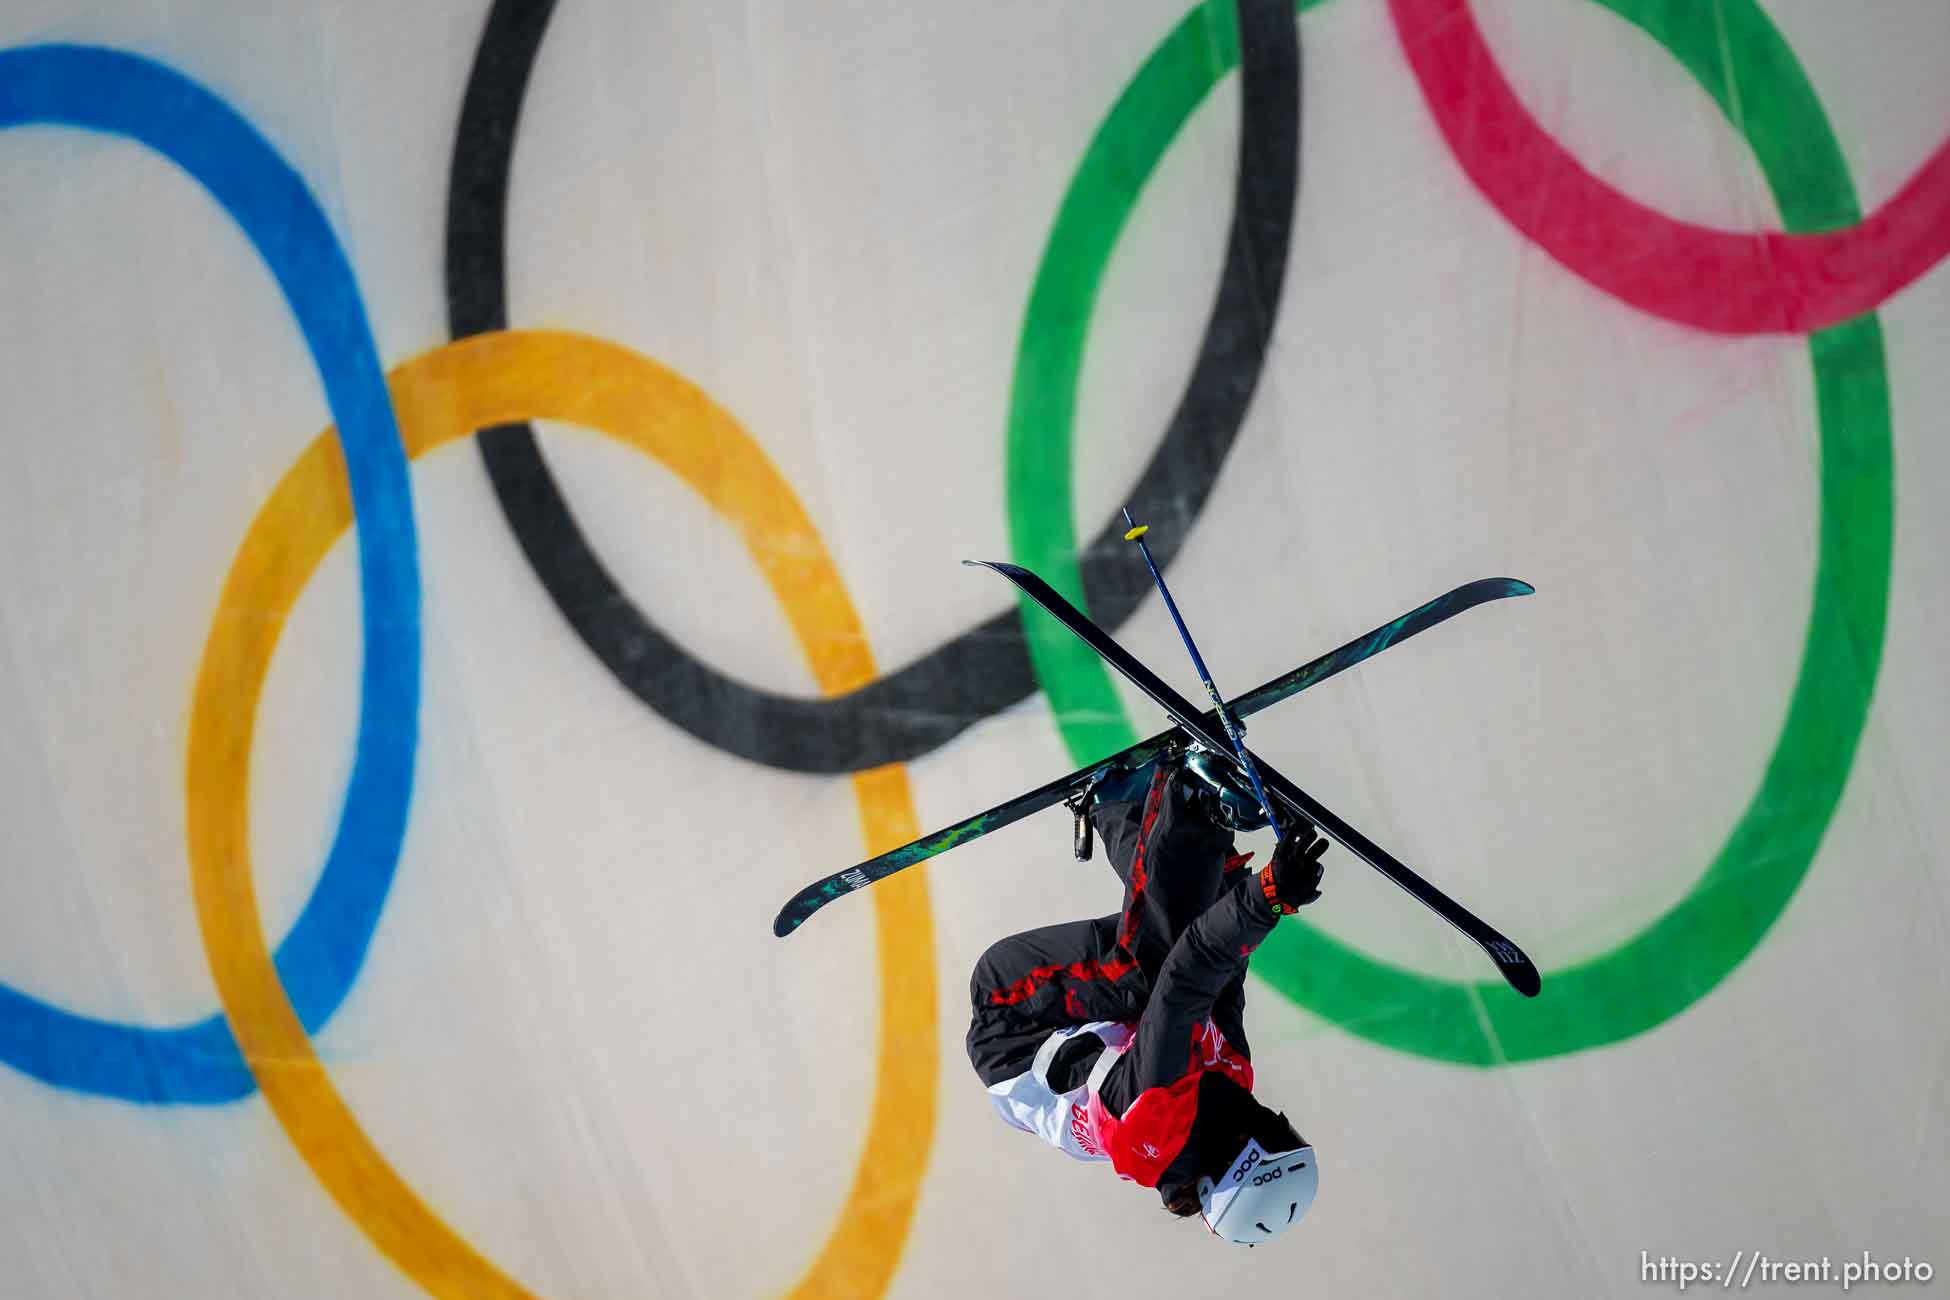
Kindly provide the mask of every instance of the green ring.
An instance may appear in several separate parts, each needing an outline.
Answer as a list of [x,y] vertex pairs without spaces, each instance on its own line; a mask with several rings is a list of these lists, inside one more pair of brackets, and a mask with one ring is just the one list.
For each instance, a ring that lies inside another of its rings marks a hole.
[[[1684,897],[1641,932],[1605,953],[1547,974],[1542,998],[1522,999],[1500,981],[1455,982],[1386,964],[1296,919],[1280,926],[1254,959],[1254,971],[1293,1001],[1351,1032],[1404,1052],[1482,1067],[1565,1054],[1618,1041],[1656,1026],[1705,996],[1753,950],[1799,887],[1839,802],[1866,720],[1883,646],[1892,555],[1893,495],[1889,390],[1880,324],[1873,313],[1810,335],[1821,445],[1819,551],[1803,657],[1784,724],[1753,797],[1717,855]],[[1193,110],[1239,59],[1231,5],[1210,0],[1190,13],[1150,56],[1096,133],[1060,208],[1031,293],[1019,350],[1008,432],[1008,515],[1014,556],[1082,605],[1070,472],[1077,375],[1103,269],[1146,181]],[[1790,232],[1857,223],[1861,213],[1837,142],[1812,87],[1783,39],[1752,0],[1594,0],[1655,38],[1693,74],[1753,149]],[[1076,763],[1087,763],[1138,739],[1100,661],[1045,618],[1024,621],[1032,661]]]

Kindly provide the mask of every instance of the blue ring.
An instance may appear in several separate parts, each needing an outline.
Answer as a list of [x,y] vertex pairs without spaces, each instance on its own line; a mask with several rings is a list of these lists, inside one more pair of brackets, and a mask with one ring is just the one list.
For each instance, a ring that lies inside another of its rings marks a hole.
[[[209,91],[167,67],[135,55],[97,47],[44,44],[0,52],[0,128],[37,124],[78,127],[131,138],[169,158],[209,191],[243,230],[278,282],[317,366],[346,462],[357,527],[364,638],[360,720],[354,765],[330,856],[302,913],[276,954],[276,968],[306,1030],[315,1032],[339,1006],[363,963],[397,863],[411,799],[420,685],[420,586],[407,462],[356,280],[325,216],[299,176],[244,118]],[[50,1085],[142,1103],[219,1103],[247,1096],[257,1086],[222,1015],[181,1027],[152,1028],[80,1016],[0,984],[0,1060]]]

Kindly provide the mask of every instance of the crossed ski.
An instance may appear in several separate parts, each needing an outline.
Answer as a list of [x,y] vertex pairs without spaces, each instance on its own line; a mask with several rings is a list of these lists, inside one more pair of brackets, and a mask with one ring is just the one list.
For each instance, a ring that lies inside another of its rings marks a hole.
[[[1198,744],[1240,768],[1240,758],[1214,734],[1219,721],[1215,710],[1198,711],[1033,573],[1013,564],[967,561],[1002,573],[1173,716],[1176,725],[1110,756],[957,823],[810,884],[789,900],[774,922],[774,933],[782,938],[831,901],[1057,803],[1110,770],[1137,768],[1172,750]],[[1273,799],[1307,819],[1451,923],[1485,950],[1514,989],[1534,997],[1541,980],[1520,948],[1409,869],[1255,756]],[[1486,578],[1458,587],[1227,703],[1234,719],[1243,718],[1310,687],[1480,603],[1533,592],[1528,584],[1510,578]]]
[[[1542,981],[1533,964],[1518,946],[1377,845],[1254,754],[1250,760],[1272,798],[1311,823],[1423,903],[1482,948],[1511,986],[1524,996],[1537,996]],[[1001,573],[1170,714],[1191,739],[1245,774],[1249,772],[1249,751],[1236,752],[1205,723],[1196,707],[1115,641],[1033,572],[1005,562],[963,561]]]

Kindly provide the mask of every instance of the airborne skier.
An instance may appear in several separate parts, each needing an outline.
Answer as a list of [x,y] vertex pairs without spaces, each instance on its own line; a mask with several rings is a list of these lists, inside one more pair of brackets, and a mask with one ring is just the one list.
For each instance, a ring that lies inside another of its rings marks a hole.
[[1180,1216],[1200,1214],[1213,1234],[1249,1246],[1276,1236],[1305,1214],[1318,1185],[1314,1151],[1282,1114],[1258,1101],[1243,1020],[1247,958],[1281,917],[1318,898],[1324,840],[1305,820],[1293,819],[1264,870],[1249,871],[1231,833],[1267,824],[1253,797],[1196,748],[1188,757],[1177,750],[1132,771],[1115,773],[1071,803],[1078,818],[1077,856],[1086,857],[1093,828],[1125,889],[1120,913],[1033,929],[996,942],[981,956],[971,980],[970,1059],[1001,1118],[1081,1160],[1107,1160],[1121,1177],[1157,1189],[1166,1209]]
[[[1034,572],[999,561],[963,561],[999,573],[1171,716],[1174,728],[983,812],[806,886],[773,919],[774,935],[787,936],[825,904],[1060,800],[1077,815],[1076,857],[1089,858],[1091,833],[1100,834],[1125,891],[1120,913],[1043,927],[1000,940],[982,955],[971,979],[970,1060],[1001,1118],[1079,1159],[1108,1161],[1120,1177],[1157,1189],[1167,1209],[1181,1217],[1199,1213],[1212,1233],[1234,1243],[1256,1245],[1285,1231],[1309,1209],[1319,1183],[1314,1151],[1283,1114],[1259,1102],[1243,1022],[1245,965],[1278,918],[1318,898],[1324,839],[1315,824],[1473,941],[1521,996],[1537,996],[1541,977],[1523,950],[1247,750],[1240,720],[1477,603],[1533,591],[1517,579],[1485,579],[1465,585],[1230,703],[1222,699],[1134,519],[1125,519],[1213,706],[1203,714]],[[1280,836],[1267,867],[1254,874],[1234,850],[1231,832],[1270,826]]]

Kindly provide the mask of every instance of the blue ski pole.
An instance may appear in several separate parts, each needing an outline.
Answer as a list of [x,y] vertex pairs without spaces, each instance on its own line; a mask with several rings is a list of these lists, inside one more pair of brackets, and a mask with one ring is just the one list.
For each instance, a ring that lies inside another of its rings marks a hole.
[[1248,776],[1261,808],[1276,836],[1281,834],[1281,827],[1263,787],[1256,765],[1243,743],[1244,729],[1232,716],[1214,683],[1144,540],[1149,525],[1137,525],[1127,506],[1122,512],[1128,526],[1126,540],[1136,542],[1200,677],[1226,734]]

